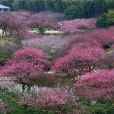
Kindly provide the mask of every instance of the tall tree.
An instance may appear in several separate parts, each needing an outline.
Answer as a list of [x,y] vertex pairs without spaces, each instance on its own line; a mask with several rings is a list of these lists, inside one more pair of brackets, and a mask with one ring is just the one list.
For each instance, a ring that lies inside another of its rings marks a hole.
[[37,12],[41,11],[45,9],[45,6],[43,0],[29,0],[28,3],[29,6],[29,10],[36,12]]
[[92,1],[88,1],[83,3],[84,5],[83,6],[83,10],[84,12],[83,13],[85,18],[93,17],[95,15],[95,11],[93,2]]
[[13,5],[13,9],[18,10],[23,9],[27,9],[28,7],[27,1],[25,0],[14,0]]
[[94,0],[93,3],[94,3],[95,15],[96,16],[98,16],[105,12],[107,9],[107,5],[105,1],[106,0]]

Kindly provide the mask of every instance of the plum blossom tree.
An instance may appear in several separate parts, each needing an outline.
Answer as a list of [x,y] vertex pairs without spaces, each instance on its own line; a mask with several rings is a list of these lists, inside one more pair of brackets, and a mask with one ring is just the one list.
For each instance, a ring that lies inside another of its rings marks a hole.
[[7,61],[5,65],[2,69],[2,71],[1,71],[3,76],[9,76],[17,82],[21,83],[23,86],[24,87],[27,82],[28,84],[31,80],[33,78],[37,76],[48,69],[50,65],[50,63],[47,59],[45,54],[40,50],[33,48],[23,48],[25,49],[20,49],[15,52],[14,51],[13,58],[11,60]]
[[58,22],[58,20],[62,20],[64,17],[64,15],[59,13],[55,13],[45,12],[47,13],[43,12],[38,13],[34,14],[33,14],[30,19],[30,26],[33,27],[43,26],[51,28],[57,28],[58,26],[57,20]]
[[[96,28],[95,23],[95,19],[74,19],[76,20],[67,21],[63,21],[62,25],[60,29],[61,30],[67,33],[82,33],[86,30],[84,29],[95,29]],[[61,24],[60,22],[59,24]]]
[[21,19],[21,20],[25,20],[26,21],[31,17],[31,13],[27,11],[18,11],[14,12],[11,12],[11,14]]
[[90,32],[87,32],[83,34],[80,34],[79,38],[76,38],[75,42],[77,43],[84,42],[82,43],[86,42],[85,43],[87,42],[92,43],[90,44],[97,46],[105,48],[103,49],[110,48],[111,48],[111,46],[114,42],[114,34],[113,30],[114,32],[114,27],[109,27],[111,28],[103,29],[96,29]]
[[8,35],[8,34],[12,35],[16,35],[20,37],[20,38],[24,38],[28,35],[29,36],[30,35],[28,31],[29,27],[28,29],[28,23],[25,23],[27,22],[23,20],[18,17],[15,16],[17,15],[14,15],[11,13],[6,14],[8,13],[3,13],[1,14],[0,15],[1,15],[0,22],[0,27],[2,30],[2,35]]
[[85,75],[81,77],[79,81],[76,82],[76,92],[79,96],[89,100],[99,100],[112,101],[113,98],[114,100],[114,72],[112,69],[111,71],[107,70],[102,70],[97,73],[93,72],[92,72]]
[[41,12],[39,13],[33,14],[31,18],[37,20],[37,19],[41,22],[47,22],[45,21],[54,22],[64,19],[64,14],[59,13],[45,12]]
[[32,19],[31,20],[29,24],[30,27],[36,27],[36,28],[40,26],[42,26],[52,28],[57,28],[58,26],[56,22],[47,21],[43,21],[45,22],[39,20],[35,18],[34,20],[34,18]]
[[113,44],[114,40],[114,34],[113,30],[114,32],[114,27],[109,27],[111,28],[103,29],[98,29],[94,31],[89,34],[90,37],[97,40],[101,45],[102,43],[102,46],[104,46],[108,44],[111,48],[111,44]]
[[85,72],[89,72],[93,70],[94,67],[98,60],[104,57],[105,55],[105,53],[103,49],[99,47],[93,46],[92,48],[91,45],[92,44],[86,43],[87,44],[83,43],[77,43],[79,44],[74,44],[73,46],[64,57],[58,58],[55,62],[53,68],[54,69],[58,71],[61,71],[69,73],[70,72],[74,72],[75,75],[81,75],[85,73]]
[[[75,38],[74,42],[77,43],[82,43],[82,42],[86,44],[88,44],[89,41],[89,46],[103,47],[101,42],[100,42],[95,38],[88,33],[83,33],[85,34],[79,35],[79,37]],[[75,37],[75,35],[72,36]]]

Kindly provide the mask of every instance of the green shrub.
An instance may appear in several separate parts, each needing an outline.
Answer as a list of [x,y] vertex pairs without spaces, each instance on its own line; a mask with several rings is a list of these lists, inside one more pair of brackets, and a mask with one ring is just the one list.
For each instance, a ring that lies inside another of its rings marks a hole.
[[39,26],[38,29],[40,34],[45,34],[45,27],[43,26]]
[[114,114],[114,109],[110,104],[106,104],[105,102],[105,104],[101,103],[96,103],[96,104],[89,106],[88,109],[87,109],[85,114]]
[[99,102],[93,101],[89,102],[84,100],[81,100],[80,103],[81,105],[86,107],[86,109],[84,113],[85,114],[114,114],[114,108],[112,104],[107,102]]
[[2,55],[0,55],[0,66],[3,66],[6,61],[12,57],[12,53],[10,52],[8,52]]
[[104,28],[109,27],[114,25],[114,10],[109,10],[108,12],[103,14],[103,15],[98,18],[96,23],[97,27],[102,28]]
[[81,18],[82,16],[82,10],[80,6],[71,5],[71,6],[66,9],[64,13],[65,13],[66,18],[69,19]]
[[99,28],[104,28],[108,27],[107,23],[107,19],[106,14],[103,14],[102,16],[97,19],[96,26]]

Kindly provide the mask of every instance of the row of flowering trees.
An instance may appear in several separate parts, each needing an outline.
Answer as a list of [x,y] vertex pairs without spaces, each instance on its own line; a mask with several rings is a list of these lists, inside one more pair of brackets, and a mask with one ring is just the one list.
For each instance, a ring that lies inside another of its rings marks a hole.
[[[20,103],[24,105],[24,106],[41,107],[50,107],[66,105],[72,101],[74,103],[77,99],[82,98],[89,100],[111,101],[113,98],[114,91],[113,90],[113,85],[114,81],[113,76],[114,72],[112,69],[111,71],[107,70],[102,70],[98,72],[92,72],[94,64],[96,64],[100,58],[104,57],[105,54],[103,50],[99,48],[93,47],[95,49],[89,49],[91,50],[85,49],[87,47],[81,44],[77,44],[82,48],[81,50],[88,51],[89,51],[88,55],[87,56],[80,53],[78,56],[73,49],[77,50],[76,49],[75,44],[68,52],[69,55],[65,55],[66,59],[65,57],[62,58],[64,62],[61,61],[55,62],[54,69],[59,68],[59,70],[63,70],[67,72],[72,70],[76,71],[75,75],[76,77],[78,71],[81,76],[78,80],[74,79],[74,91],[70,90],[67,88],[63,90],[59,89],[45,90],[46,89],[35,92],[37,93],[31,94],[24,94],[24,95],[20,101]],[[21,49],[14,53],[13,58],[7,62],[5,66],[2,69],[1,77],[2,76],[9,76],[17,82],[17,81],[22,84],[26,84],[31,82],[32,78],[39,78],[40,74],[46,71],[48,71],[47,67],[50,67],[50,62],[46,59],[46,55],[41,51],[37,49],[31,48],[24,48],[26,49]],[[87,74],[84,72],[88,72]],[[67,57],[70,56],[70,58]]]
[[[96,24],[96,20],[94,19],[74,19],[76,20],[64,21],[63,20],[62,25],[60,29],[60,30],[64,31],[66,33],[71,33],[69,34],[78,33],[83,33],[85,30],[90,29],[95,29],[96,27],[95,22]],[[61,24],[60,22],[59,24]]]
[[7,36],[5,35],[11,34],[9,35],[15,34],[19,35],[22,38],[33,38],[38,37],[36,33],[32,33],[31,30],[34,28],[38,29],[38,27],[45,27],[53,29],[58,29],[59,27],[58,23],[57,23],[58,21],[63,19],[65,15],[57,13],[52,14],[54,13],[50,13],[46,12],[48,13],[42,12],[44,13],[39,13],[33,14],[29,12],[24,11],[22,12],[18,12],[2,13],[0,15],[1,15],[0,22],[0,28],[2,31],[2,35]]
[[[21,98],[20,103],[27,107],[27,106],[31,107],[35,107],[37,109],[38,107],[42,107],[45,110],[49,109],[53,107],[55,110],[55,107],[59,107],[61,110],[62,106],[68,105],[72,106],[72,104],[75,104],[76,107],[78,107],[78,103],[77,105],[78,100],[83,99],[85,99],[89,101],[94,101],[95,103],[100,101],[103,102],[108,102],[113,103],[114,95],[114,73],[113,69],[112,71],[107,70],[103,70],[98,73],[92,72],[85,75],[81,77],[79,81],[76,81],[74,87],[74,91],[69,91],[69,89],[54,89],[40,90],[38,91],[34,94],[23,94],[25,95]],[[84,108],[83,107],[83,112],[82,114],[84,114],[84,112],[86,112]],[[79,110],[81,111],[81,107]],[[59,114],[58,112],[57,114]]]
[[[64,76],[63,80],[69,79],[73,79],[73,86],[67,85],[62,86],[64,87],[58,86],[57,88],[53,88],[49,89],[46,88],[35,91],[35,93],[24,93],[19,102],[19,104],[23,105],[26,108],[30,107],[32,111],[33,108],[38,109],[39,107],[43,110],[46,110],[51,109],[58,110],[62,107],[71,105],[75,106],[74,105],[78,106],[77,101],[81,99],[85,99],[91,101],[91,100],[112,102],[114,91],[113,92],[114,80],[113,76],[114,72],[113,69],[111,70],[106,69],[95,72],[94,73],[94,69],[97,63],[106,56],[106,53],[103,48],[102,48],[96,43],[91,42],[87,43],[88,42],[80,43],[81,42],[74,44],[63,57],[57,59],[53,64],[48,60],[48,56],[42,51],[38,49],[32,48],[26,48],[20,49],[15,52],[14,53],[12,59],[7,61],[4,66],[0,68],[1,72],[0,77],[6,77],[11,78],[14,82],[19,83],[23,85],[23,93],[27,84],[37,84],[33,82],[34,77],[36,79],[40,78],[46,73],[44,72],[50,71],[50,69],[54,70],[57,74],[57,72],[62,74],[62,72],[65,73],[65,78]],[[58,77],[54,74],[55,79],[56,78],[60,78],[60,76]],[[60,85],[61,81],[60,80],[59,85]],[[83,109],[82,113],[85,110]],[[49,77],[51,76],[50,74]]]
[[[0,77],[7,77],[14,81],[16,83],[22,84],[22,88],[24,93],[25,87],[28,83],[29,84],[35,83],[31,81],[35,78],[36,79],[40,78],[40,76],[44,75],[45,72],[50,70],[51,66],[51,63],[48,61],[47,54],[46,55],[43,51],[33,48],[22,48],[24,49],[20,49],[15,52],[14,53],[12,59],[7,61],[3,67],[0,68],[1,72]],[[42,90],[42,88],[39,92],[39,90],[32,94],[31,93],[27,93],[23,95],[19,103],[25,106],[26,107],[33,107],[37,109],[37,107],[41,107],[44,109],[49,107],[60,106],[64,105],[69,101],[67,100],[71,97],[71,93],[70,95],[67,90],[64,90],[64,91],[59,88],[53,89],[53,88],[51,89],[46,89]]]
[[[24,12],[19,12],[3,13],[0,14],[1,15],[0,22],[0,27],[3,31],[3,35],[4,34],[15,32],[22,34],[20,35],[25,35],[29,34],[28,36],[29,38],[30,33],[26,31],[30,31],[30,29],[35,27],[42,26],[50,28],[52,28],[60,30],[66,33],[84,33],[85,31],[94,30],[95,28],[96,32],[91,34],[93,34],[97,35],[95,36],[105,37],[110,35],[110,37],[113,37],[113,27],[112,27],[107,31],[107,30],[104,29],[99,31],[100,30],[96,30],[96,24],[96,19],[78,19],[67,21],[57,22],[64,19],[64,15],[63,14],[55,13],[56,14],[50,13],[46,13],[44,12],[33,14],[29,12],[26,12],[22,11]],[[106,31],[109,33],[107,34],[106,35]]]
[[[58,72],[62,72],[66,73],[67,76],[71,76],[68,78],[72,78],[74,79],[75,87],[76,92],[70,90],[71,92],[69,96],[69,89],[65,89],[64,91],[58,90],[47,91],[43,90],[44,91],[38,92],[34,97],[30,94],[25,94],[23,98],[21,99],[20,103],[27,106],[35,106],[35,107],[40,105],[43,106],[63,105],[69,102],[69,98],[70,97],[70,99],[76,99],[72,101],[74,102],[77,98],[77,96],[83,97],[86,99],[92,99],[96,98],[97,99],[104,98],[103,94],[107,100],[109,96],[110,100],[113,96],[113,89],[112,91],[113,85],[113,69],[112,71],[104,70],[98,73],[93,72],[95,66],[100,59],[104,58],[106,53],[105,52],[102,48],[95,46],[91,47],[91,44],[87,43],[77,43],[79,44],[74,44],[68,52],[62,58],[58,58],[55,62],[51,67],[51,63],[48,60],[47,55],[40,50],[33,48],[26,48],[18,50],[14,53],[12,59],[7,61],[5,65],[1,69],[1,76],[9,77],[14,80],[14,81],[22,84],[23,86],[23,90],[24,92],[25,85],[29,83],[31,83],[32,79],[41,77],[40,76],[40,74],[50,70],[52,66],[52,69]],[[95,92],[94,95],[90,96],[93,91]],[[76,80],[77,76],[82,76]],[[72,76],[71,72],[73,72],[73,78]],[[42,95],[46,95],[45,97]],[[85,73],[88,72],[88,74]],[[84,76],[82,75],[85,74]],[[88,92],[89,89],[89,94]],[[83,95],[82,93],[83,90]]]

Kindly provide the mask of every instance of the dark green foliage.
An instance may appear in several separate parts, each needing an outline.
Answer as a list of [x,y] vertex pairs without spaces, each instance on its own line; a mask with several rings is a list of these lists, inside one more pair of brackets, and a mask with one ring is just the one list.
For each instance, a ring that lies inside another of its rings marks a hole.
[[85,106],[86,109],[84,114],[114,114],[114,107],[112,106],[113,105],[107,102],[99,102],[93,101],[89,102],[84,100],[82,100],[78,102],[80,102],[80,105]]
[[103,14],[102,16],[98,18],[96,23],[97,27],[104,28],[108,27],[107,23],[107,19],[106,14]]
[[114,0],[106,0],[107,5],[107,9],[114,9]]
[[85,2],[83,6],[84,12],[83,11],[84,15],[85,18],[94,17],[95,13],[94,4],[92,1],[89,1]]
[[[95,12],[95,16],[98,16],[102,14],[107,11],[107,5],[105,1],[106,0],[95,0],[93,1],[94,7],[94,12],[95,10],[94,14]],[[92,12],[91,11],[91,13],[92,13]]]
[[65,16],[68,18],[66,19],[70,19],[81,18],[82,16],[82,10],[80,6],[77,6],[73,5],[69,7],[65,10]]
[[36,12],[43,11],[45,9],[44,2],[43,0],[26,0],[26,1],[28,5],[28,10],[30,10]]
[[108,7],[106,2],[104,1],[106,0],[95,0],[91,1],[93,0],[90,1],[86,0],[88,1],[83,1],[82,3],[81,1],[75,2],[77,3],[70,6],[65,10],[65,14],[67,18],[71,19],[80,18],[89,18],[98,16],[102,14],[107,11],[107,7]]
[[40,34],[45,34],[45,27],[43,26],[39,26],[38,29]]
[[0,55],[0,66],[3,66],[8,59],[11,59],[12,55],[12,53],[11,52],[7,52],[7,53]]
[[[3,102],[6,102],[8,106],[8,107],[10,110],[11,112],[10,114],[19,114],[19,113],[17,113],[17,112],[19,112],[20,109],[20,113],[23,113],[24,114],[23,112],[24,112],[24,110],[23,107],[17,104],[17,102],[20,96],[18,93],[8,92],[7,90],[0,90],[0,98]],[[21,111],[21,109],[23,109],[23,111]],[[16,113],[15,113],[16,112]]]
[[88,107],[85,114],[113,114],[114,113],[114,109],[110,104],[106,104],[105,102],[105,104],[101,103],[97,103]]
[[14,0],[14,2],[12,4],[12,8],[16,10],[21,9],[27,9],[28,5],[26,1],[27,0]]
[[57,12],[63,12],[64,8],[64,5],[63,0],[44,0],[45,8],[45,9]]
[[108,13],[104,13],[103,15],[98,18],[96,23],[97,27],[102,28],[104,28],[109,27],[114,25],[114,10],[109,10]]

